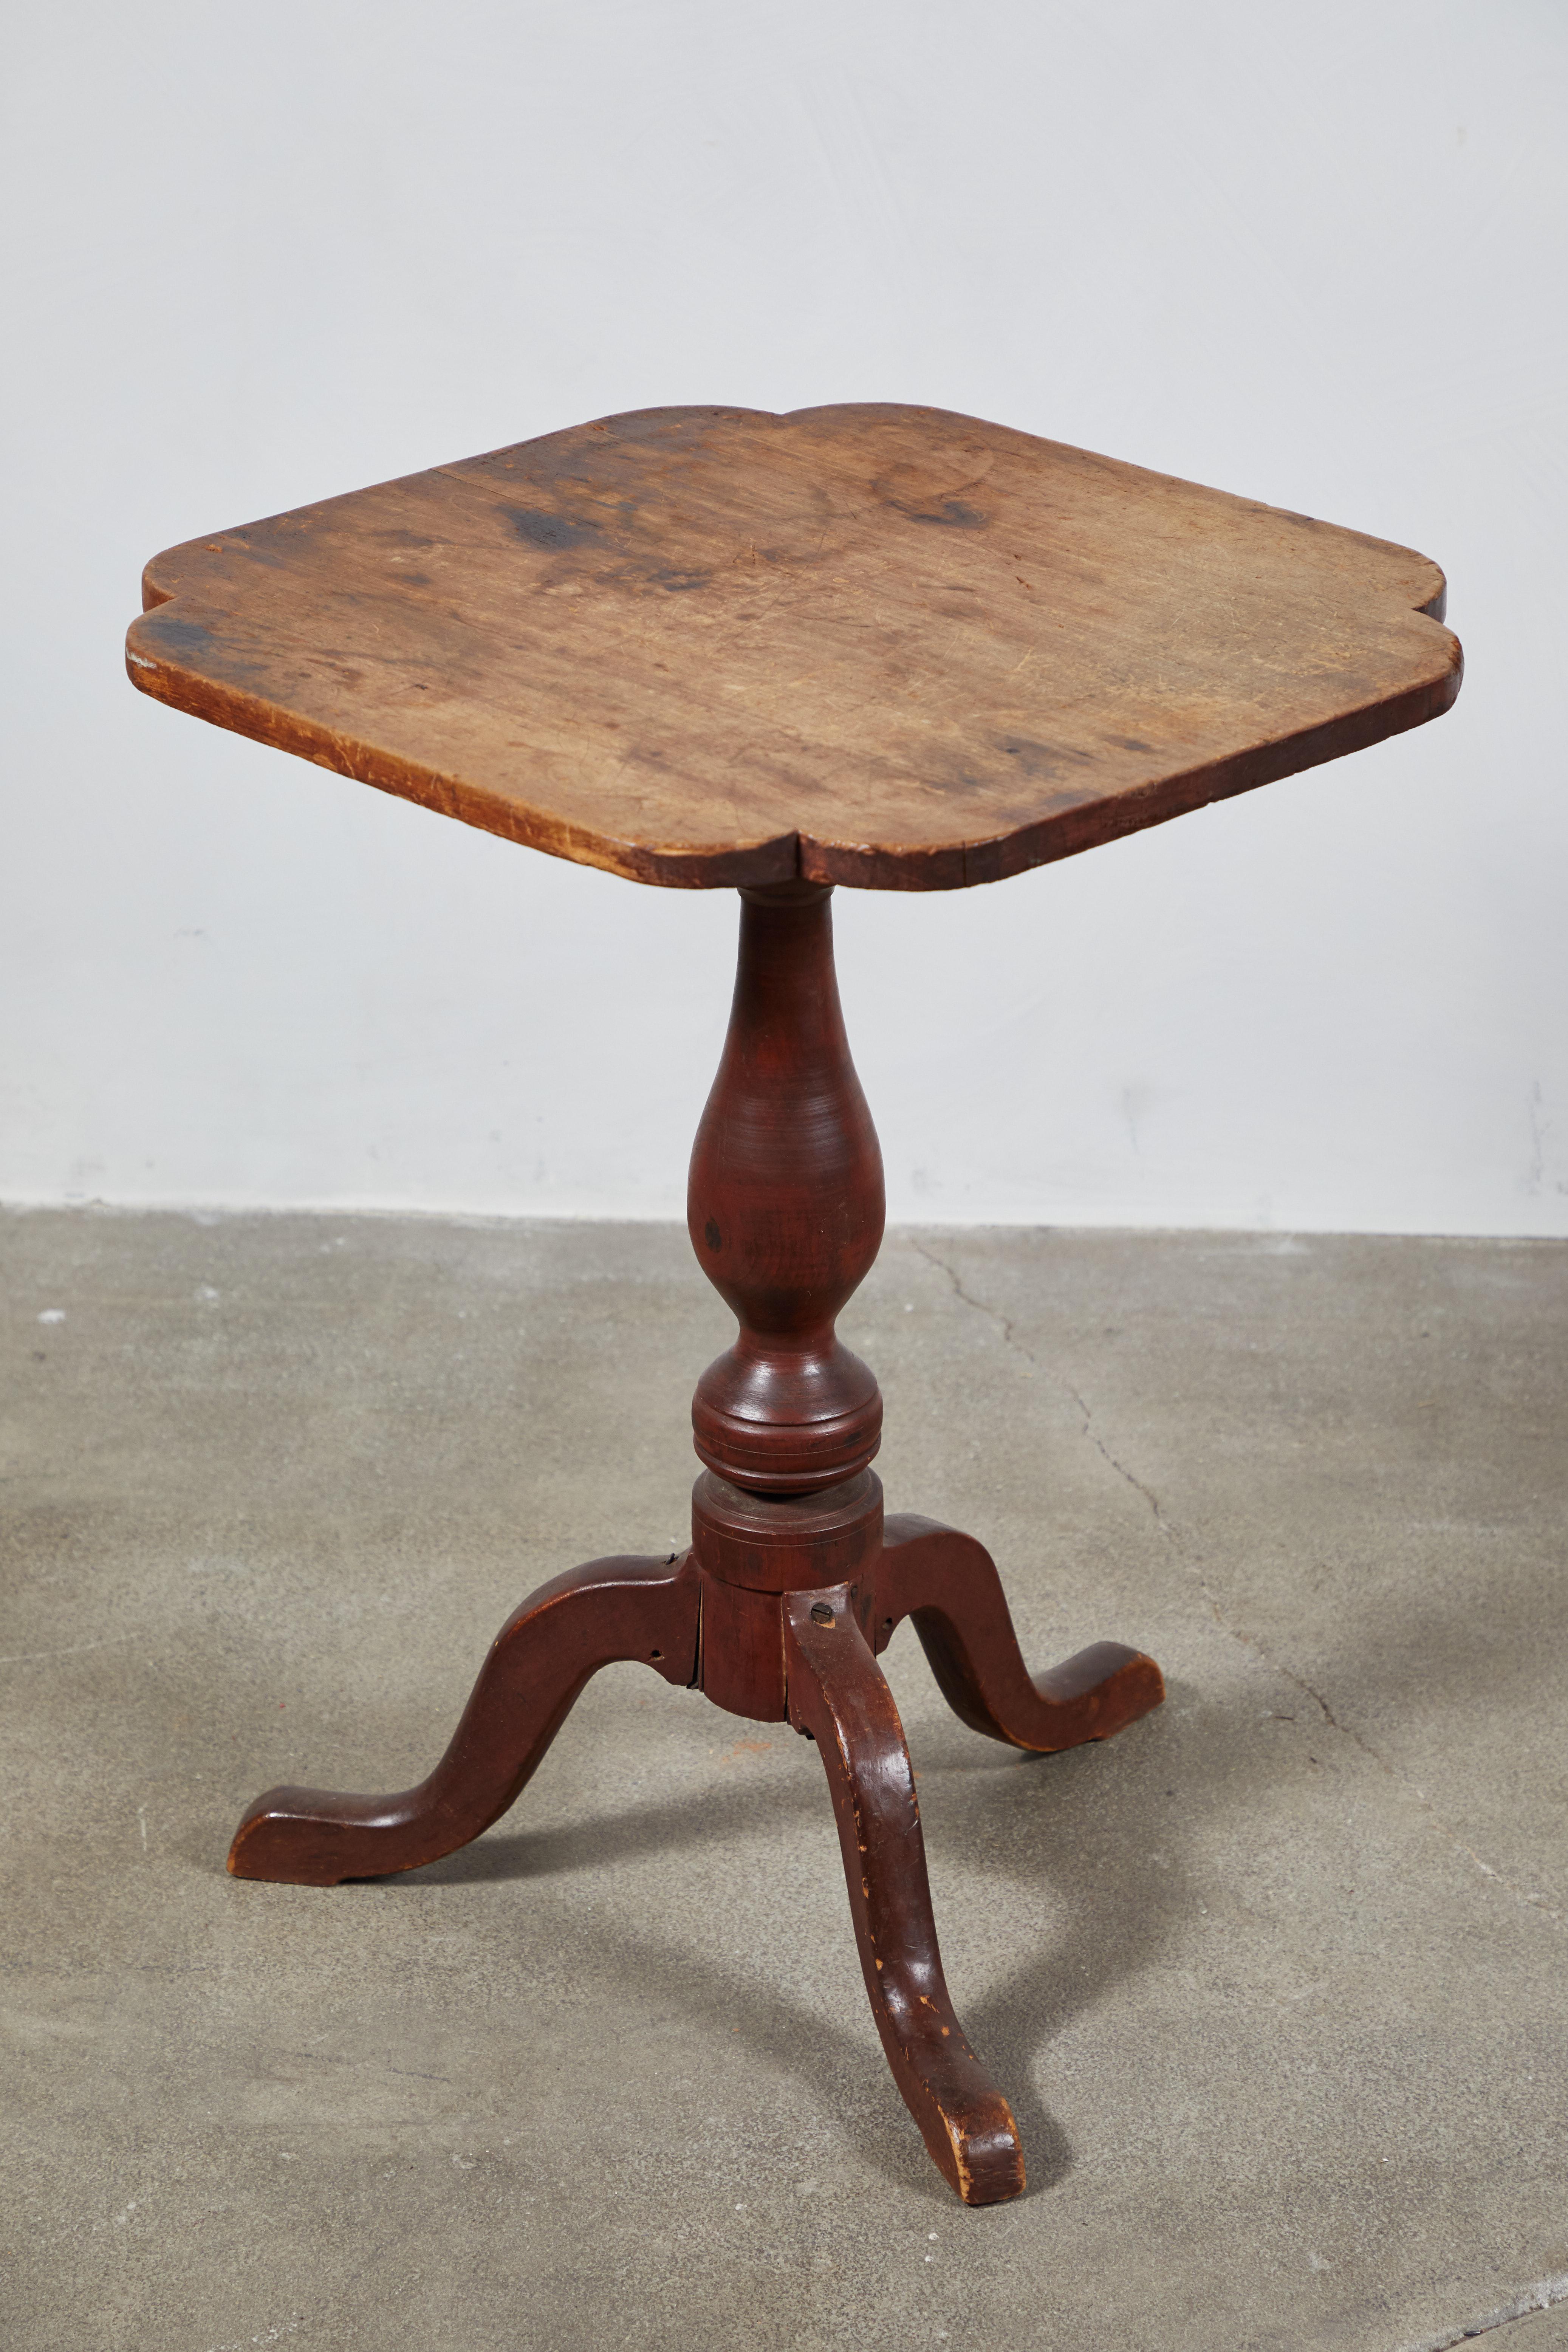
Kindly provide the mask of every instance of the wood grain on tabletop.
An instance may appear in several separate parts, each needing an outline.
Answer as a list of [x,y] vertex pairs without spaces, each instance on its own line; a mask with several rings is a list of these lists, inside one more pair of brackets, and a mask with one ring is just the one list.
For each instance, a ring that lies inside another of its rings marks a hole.
[[1349,751],[1440,714],[1458,691],[1460,648],[1441,623],[1443,575],[1426,558],[1388,543],[1002,427],[936,410],[867,404],[774,415],[731,408],[669,408],[603,420],[197,540],[153,560],[127,648],[132,681],[161,700],[504,836],[646,882],[699,887],[806,878],[911,890],[996,879]]

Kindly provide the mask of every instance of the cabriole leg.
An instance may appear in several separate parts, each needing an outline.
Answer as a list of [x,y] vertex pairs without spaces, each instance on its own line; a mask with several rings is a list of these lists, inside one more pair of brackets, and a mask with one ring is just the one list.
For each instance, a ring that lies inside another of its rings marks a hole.
[[640,1659],[679,1686],[694,1680],[697,1647],[699,1573],[688,1554],[674,1561],[614,1556],[577,1568],[546,1584],[512,1615],[493,1643],[452,1741],[436,1769],[416,1788],[389,1796],[364,1796],[291,1787],[277,1788],[258,1798],[243,1816],[228,1855],[228,1869],[237,1876],[310,1885],[407,1871],[451,1852],[478,1836],[515,1802],[592,1674],[615,1661]]
[[1049,1753],[1110,1736],[1161,1704],[1165,1694],[1160,1668],[1151,1657],[1116,1643],[1097,1643],[1039,1676],[1031,1677],[1024,1662],[999,1577],[990,1555],[974,1538],[914,1514],[888,1517],[875,1579],[874,1645],[879,1653],[905,1615],[910,1617],[939,1685],[956,1715],[977,1732],[1027,1750]]
[[936,2164],[965,2203],[983,2206],[1016,2197],[1026,2186],[1023,2158],[1014,2115],[968,2044],[947,1993],[936,1937],[913,1776],[900,1718],[890,1691],[855,1619],[851,1587],[784,1595],[784,1615],[790,1720],[814,1738],[826,1771],[838,1826],[851,1908],[868,1993],[889,2066]]

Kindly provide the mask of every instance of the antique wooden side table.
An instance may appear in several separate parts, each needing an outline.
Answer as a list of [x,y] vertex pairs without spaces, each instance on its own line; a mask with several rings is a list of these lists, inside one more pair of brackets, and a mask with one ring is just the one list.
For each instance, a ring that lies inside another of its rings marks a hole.
[[874,1261],[884,1223],[879,1149],[844,1036],[831,950],[833,886],[927,891],[991,882],[1350,751],[1444,712],[1460,682],[1438,569],[1403,548],[956,415],[879,404],[774,414],[685,407],[614,417],[216,534],[156,557],[127,645],[132,682],[164,702],[508,838],[648,884],[740,890],[741,950],[730,1030],[691,1160],[688,1223],[699,1263],[738,1318],[738,1339],[697,1381],[692,1547],[676,1559],[601,1559],[546,1584],[500,1630],[447,1754],[419,1788],[386,1797],[275,1788],[246,1811],[228,1861],[238,1875],[316,1885],[415,1868],[476,1837],[515,1801],[592,1673],[633,1659],[741,1717],[789,1723],[817,1745],[832,1792],[867,1990],[891,2070],[939,2168],[969,2204],[1016,2196],[1025,2176],[1015,2117],[966,2042],[942,1980],[910,1757],[877,1654],[910,1616],[950,1705],[977,1732],[1037,1752],[1107,1737],[1161,1701],[1154,1662],[1107,1642],[1031,1680],[991,1559],[974,1538],[919,1517],[886,1517],[873,1471],[883,1409],[874,1374],[835,1337],[835,1319]]

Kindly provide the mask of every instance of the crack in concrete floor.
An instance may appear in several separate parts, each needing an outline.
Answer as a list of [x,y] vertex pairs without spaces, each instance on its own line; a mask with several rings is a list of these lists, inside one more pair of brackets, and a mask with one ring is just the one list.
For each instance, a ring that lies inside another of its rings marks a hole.
[[1451,2347],[1463,2342],[1475,2339],[1518,2321],[1536,2316],[1568,2301],[1568,2274],[1559,2274],[1537,2282],[1509,2304],[1475,2321],[1447,2332],[1429,2336],[1403,2348],[1401,2352],[1451,2352]]
[[1426,1791],[1368,1742],[1361,1733],[1337,1717],[1326,1697],[1298,1672],[1276,1655],[1258,1634],[1232,1621],[1219,1602],[1188,1540],[1165,1512],[1155,1492],[1107,1446],[1095,1426],[1092,1410],[1074,1382],[1053,1366],[1044,1364],[1018,1336],[1013,1318],[968,1290],[954,1267],[915,1234],[901,1237],[949,1282],[956,1297],[998,1328],[1005,1346],[1056,1382],[1072,1401],[1082,1419],[1082,1433],[1107,1464],[1145,1503],[1163,1538],[1181,1570],[1199,1590],[1216,1626],[1314,1703],[1327,1727],[1352,1743],[1395,1784],[1416,1800],[1433,1826],[1485,1875],[1561,1933],[1563,1916],[1542,1896],[1521,1888],[1483,1857],[1436,1811]]

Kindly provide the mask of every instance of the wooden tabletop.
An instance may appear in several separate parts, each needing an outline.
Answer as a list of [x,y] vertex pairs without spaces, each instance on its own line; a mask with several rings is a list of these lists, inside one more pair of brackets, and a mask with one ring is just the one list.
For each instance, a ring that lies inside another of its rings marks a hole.
[[700,887],[805,877],[871,887],[943,888],[996,879],[1335,757],[1441,714],[1459,689],[1460,647],[1442,625],[1443,575],[1426,557],[1377,540],[973,419],[931,409],[860,404],[792,413],[679,407],[613,417],[191,541],[153,560],[126,652],[132,682],[161,700],[509,838],[648,883]]

